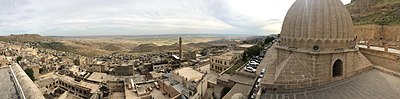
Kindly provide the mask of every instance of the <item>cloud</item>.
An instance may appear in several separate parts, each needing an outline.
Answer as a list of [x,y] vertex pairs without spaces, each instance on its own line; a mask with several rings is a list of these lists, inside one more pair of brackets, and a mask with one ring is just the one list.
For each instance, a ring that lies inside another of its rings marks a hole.
[[120,0],[116,1],[106,0],[0,0],[0,35],[5,35],[19,33],[36,33],[44,35],[135,35],[158,34],[178,34],[182,33],[186,34],[195,33],[216,33],[255,34],[278,33],[287,10],[295,0],[281,0],[277,1],[267,0],[250,0],[246,1],[238,0]]

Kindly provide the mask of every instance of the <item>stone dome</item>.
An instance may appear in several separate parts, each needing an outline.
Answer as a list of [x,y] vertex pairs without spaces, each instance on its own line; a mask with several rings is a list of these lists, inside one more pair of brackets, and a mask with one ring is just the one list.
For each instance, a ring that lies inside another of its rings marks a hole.
[[238,93],[234,94],[231,98],[232,99],[245,99],[244,95],[240,93]]
[[352,19],[349,13],[346,8],[340,0],[296,0],[295,2],[288,11],[283,23],[281,34],[281,41],[280,46],[292,47],[293,48],[308,50],[316,50],[325,51],[339,49],[347,49],[352,47],[352,43],[356,34],[353,31],[353,24]]

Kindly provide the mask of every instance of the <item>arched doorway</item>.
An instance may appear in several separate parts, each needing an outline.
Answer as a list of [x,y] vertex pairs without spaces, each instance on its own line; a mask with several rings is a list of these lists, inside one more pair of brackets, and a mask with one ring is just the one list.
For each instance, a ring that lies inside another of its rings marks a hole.
[[332,77],[337,77],[342,76],[343,72],[343,63],[339,58],[338,61],[337,59],[333,65],[332,72]]

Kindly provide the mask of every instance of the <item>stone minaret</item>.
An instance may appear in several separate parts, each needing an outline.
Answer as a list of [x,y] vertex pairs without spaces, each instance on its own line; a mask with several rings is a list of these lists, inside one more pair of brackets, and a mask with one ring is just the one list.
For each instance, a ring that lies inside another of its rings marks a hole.
[[179,37],[179,66],[182,67],[181,60],[182,62],[182,39],[183,38]]

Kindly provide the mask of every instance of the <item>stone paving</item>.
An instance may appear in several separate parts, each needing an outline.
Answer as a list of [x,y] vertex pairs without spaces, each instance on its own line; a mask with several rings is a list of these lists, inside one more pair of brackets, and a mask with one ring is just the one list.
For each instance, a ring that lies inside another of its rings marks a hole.
[[11,74],[9,73],[10,69],[8,68],[4,68],[0,69],[0,99],[17,99],[17,93],[12,80],[10,77],[11,77]]
[[279,93],[267,92],[262,95],[261,99],[400,99],[400,78],[395,76],[389,75],[380,71],[376,70],[372,70],[355,76],[348,79],[330,84],[325,87],[315,90],[301,92],[291,93]]

